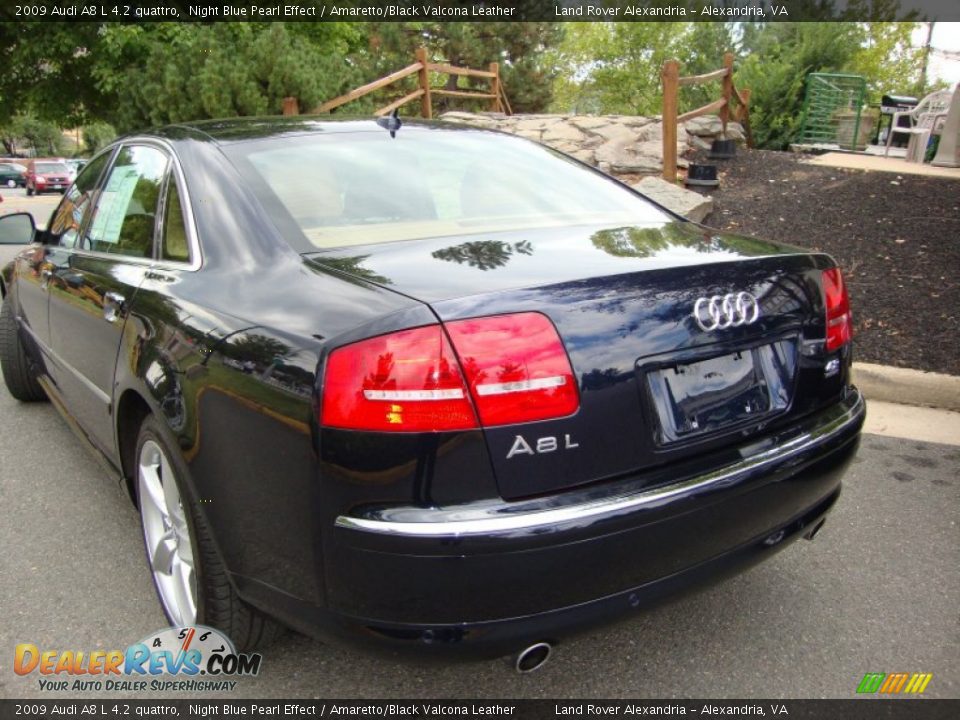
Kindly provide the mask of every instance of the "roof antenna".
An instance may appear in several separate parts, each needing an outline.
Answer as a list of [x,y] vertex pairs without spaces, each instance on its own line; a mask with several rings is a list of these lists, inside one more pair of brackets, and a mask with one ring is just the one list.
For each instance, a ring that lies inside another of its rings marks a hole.
[[390,132],[391,138],[395,138],[397,131],[402,127],[402,122],[399,116],[398,109],[396,107],[388,117],[379,117],[376,119],[376,123]]

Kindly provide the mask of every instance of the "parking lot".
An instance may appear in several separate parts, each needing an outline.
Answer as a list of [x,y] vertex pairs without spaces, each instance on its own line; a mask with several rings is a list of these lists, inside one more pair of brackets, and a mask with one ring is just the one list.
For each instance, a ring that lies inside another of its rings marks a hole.
[[19,212],[30,212],[34,217],[38,225],[44,228],[51,214],[59,202],[62,196],[60,192],[47,193],[37,196],[28,197],[24,188],[13,188],[1,187],[0,196],[4,199],[0,206],[0,215],[4,215]]
[[[259,677],[242,680],[232,697],[410,698],[667,697],[851,697],[865,672],[933,672],[926,696],[960,696],[960,447],[867,435],[834,514],[813,543],[801,541],[747,573],[602,630],[561,642],[549,664],[531,676],[516,675],[503,660],[444,665],[386,657],[328,645],[293,633],[266,651]],[[42,697],[36,675],[15,676],[11,664],[16,643],[31,642],[44,649],[101,650],[122,649],[165,625],[146,570],[136,513],[49,405],[20,405],[0,390],[0,548],[0,697]],[[82,697],[137,697],[144,693],[90,693]]]

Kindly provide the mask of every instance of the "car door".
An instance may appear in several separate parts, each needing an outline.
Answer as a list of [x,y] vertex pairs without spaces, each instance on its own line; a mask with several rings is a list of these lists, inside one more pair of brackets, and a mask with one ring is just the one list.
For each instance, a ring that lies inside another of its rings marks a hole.
[[74,246],[82,225],[92,209],[98,181],[113,154],[109,151],[98,156],[87,166],[64,196],[48,223],[46,230],[38,231],[35,243],[29,252],[22,254],[17,264],[17,306],[21,325],[43,354],[49,371],[51,346],[48,307],[49,296],[48,291],[51,276],[67,255],[65,249]]
[[160,193],[170,159],[165,149],[151,144],[131,143],[120,146],[100,187],[91,216],[85,221],[71,248],[61,241],[57,265],[49,283],[50,293],[49,317],[51,342],[56,364],[56,382],[69,409],[94,443],[110,457],[115,456],[112,416],[113,383],[118,353],[128,308],[152,263]]

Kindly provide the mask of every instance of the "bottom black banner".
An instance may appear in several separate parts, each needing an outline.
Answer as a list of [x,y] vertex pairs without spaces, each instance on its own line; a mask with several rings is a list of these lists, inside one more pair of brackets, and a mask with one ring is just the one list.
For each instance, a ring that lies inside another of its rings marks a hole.
[[883,700],[862,698],[845,700],[497,700],[263,700],[232,699],[228,700],[0,700],[0,718],[137,718],[148,717],[217,718],[306,717],[319,718],[377,717],[398,718],[503,717],[515,718],[652,717],[764,717],[802,719],[842,718],[846,720],[906,719],[933,720],[954,720],[960,716],[960,700],[907,699]]

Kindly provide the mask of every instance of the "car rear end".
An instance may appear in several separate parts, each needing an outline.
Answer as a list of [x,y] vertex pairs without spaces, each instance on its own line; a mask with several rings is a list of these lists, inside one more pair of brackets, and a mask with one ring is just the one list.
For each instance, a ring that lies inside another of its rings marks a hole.
[[[497,189],[460,191],[458,215],[444,216],[440,194],[424,192],[437,203],[436,215],[393,218],[391,206],[426,207],[412,188],[424,173],[416,165],[445,141],[408,139],[402,145],[381,134],[351,144],[352,137],[317,140],[317,166],[326,174],[308,185],[330,188],[330,200],[315,204],[312,219],[288,204],[277,225],[301,228],[306,261],[315,270],[418,300],[431,312],[411,323],[401,314],[377,319],[326,341],[318,369],[319,526],[325,611],[293,623],[302,629],[337,630],[353,637],[404,646],[505,652],[630,612],[666,596],[761,560],[798,537],[815,535],[839,495],[842,473],[856,451],[866,406],[850,380],[852,320],[842,276],[830,257],[752,238],[726,235],[673,217],[606,179],[544,159],[564,208],[538,223],[518,205],[536,177],[510,190],[510,177],[501,174]],[[266,207],[284,197],[270,175],[303,185],[306,178],[289,178],[289,164],[263,144],[234,152],[236,165],[278,193],[259,197]],[[500,144],[518,142],[456,132],[448,166],[464,155],[489,153],[492,167]],[[372,169],[385,157],[375,192],[352,205],[348,175],[356,166]],[[611,185],[611,204],[560,223],[578,199],[563,188],[570,182],[583,195],[600,197]],[[492,201],[474,219],[465,212],[477,193]],[[338,176],[337,160],[350,147],[350,165]],[[629,220],[620,215],[619,201],[637,206]],[[342,217],[352,206],[366,213],[347,224]],[[529,201],[537,208],[552,200],[541,192]],[[513,202],[502,223],[488,219]],[[520,161],[506,152],[499,165]],[[462,234],[441,234],[457,225]]]
[[[618,277],[434,303],[439,323],[334,348],[325,360],[320,439],[325,487],[333,490],[323,552],[330,606],[362,631],[421,643],[478,641],[506,650],[528,641],[554,639],[566,627],[636,609],[666,594],[764,557],[799,536],[816,534],[840,491],[840,477],[856,449],[864,412],[863,400],[850,383],[849,313],[838,271],[822,256],[798,256]],[[745,293],[757,304],[705,331],[694,312],[701,298],[734,298]]]

